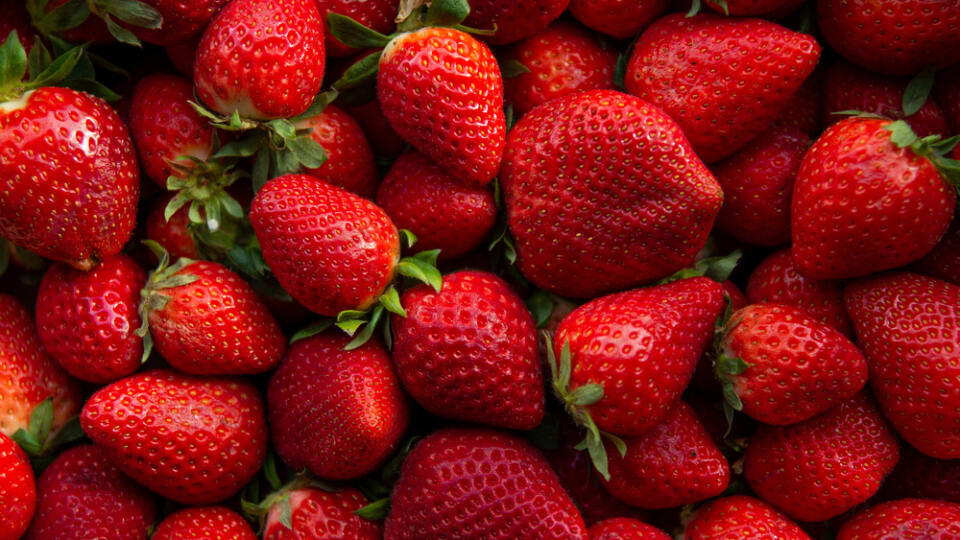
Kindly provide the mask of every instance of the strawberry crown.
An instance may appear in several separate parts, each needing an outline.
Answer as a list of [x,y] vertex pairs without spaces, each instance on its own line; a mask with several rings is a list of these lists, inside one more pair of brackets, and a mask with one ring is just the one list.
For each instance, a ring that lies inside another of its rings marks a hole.
[[45,468],[53,459],[57,449],[77,440],[82,439],[85,435],[79,423],[79,417],[74,417],[57,430],[52,429],[55,418],[55,406],[53,396],[49,396],[35,406],[31,412],[27,429],[20,428],[11,437],[26,453],[38,470]]
[[[0,103],[20,98],[26,92],[48,86],[60,86],[86,92],[108,100],[118,100],[120,96],[94,80],[94,70],[92,61],[85,50],[85,46],[74,46],[64,43],[54,48],[59,54],[55,59],[39,39],[35,41],[28,56],[19,39],[18,32],[13,30],[0,47]],[[28,70],[31,77],[25,80]]]
[[947,157],[960,141],[960,134],[945,139],[938,135],[932,135],[921,138],[915,133],[907,122],[903,120],[895,120],[883,128],[891,133],[890,139],[893,144],[902,149],[910,149],[915,155],[927,158],[937,169],[945,180],[960,192],[960,161]]
[[26,5],[34,26],[46,37],[55,37],[58,33],[75,28],[87,21],[92,14],[102,19],[111,35],[120,42],[138,47],[142,45],[138,38],[129,30],[118,23],[120,21],[132,26],[147,29],[158,29],[162,27],[163,21],[162,15],[152,6],[137,0],[70,0],[54,9],[48,11],[49,0],[27,0]]
[[159,291],[190,284],[199,280],[198,276],[190,274],[173,275],[196,261],[186,258],[181,258],[171,265],[169,253],[157,242],[150,240],[146,240],[142,243],[147,246],[159,260],[158,266],[149,276],[145,286],[141,291],[141,300],[138,310],[142,325],[133,333],[143,339],[143,351],[141,362],[146,362],[152,350],[153,344],[152,336],[149,331],[149,316],[151,311],[164,309],[173,297]]

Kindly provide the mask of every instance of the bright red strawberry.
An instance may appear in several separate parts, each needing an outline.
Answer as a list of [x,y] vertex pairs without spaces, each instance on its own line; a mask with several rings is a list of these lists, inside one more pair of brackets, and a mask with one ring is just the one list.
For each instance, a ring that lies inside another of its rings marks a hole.
[[711,167],[724,192],[724,202],[717,217],[716,228],[744,243],[765,246],[777,246],[790,243],[790,204],[794,180],[802,159],[811,141],[805,133],[796,127],[775,125],[735,154]]
[[384,115],[399,135],[454,176],[480,184],[486,184],[496,176],[500,168],[505,139],[505,123],[501,74],[495,58],[486,46],[465,32],[451,28],[429,27],[399,35],[387,44],[380,58],[377,85],[378,96]]
[[960,537],[960,504],[918,499],[903,499],[875,505],[857,514],[843,525],[837,533],[837,540],[858,540],[862,539],[879,540],[917,539],[934,540],[952,540]]
[[37,494],[33,470],[25,452],[11,439],[0,432],[0,506],[6,510],[4,518],[0,525],[0,540],[18,540],[26,530],[35,512]]
[[692,263],[705,241],[723,200],[720,186],[695,154],[678,126],[659,109],[633,96],[605,89],[566,95],[525,114],[510,133],[500,178],[504,192],[509,229],[516,241],[518,265],[524,276],[542,289],[564,296],[587,298],[656,281]]
[[[284,500],[280,500],[269,508],[263,533],[263,540],[305,540],[313,538],[321,538],[335,540],[380,540],[382,536],[380,523],[359,517],[353,513],[370,503],[361,492],[351,487],[345,487],[332,491],[311,487],[289,490]],[[285,504],[289,505],[290,527],[282,522]]]
[[156,528],[150,540],[256,540],[257,537],[250,525],[238,514],[224,507],[216,506],[212,507],[204,507],[186,508],[175,512],[166,517]]
[[117,540],[146,540],[156,515],[156,505],[151,494],[124,475],[105,451],[93,445],[81,445],[61,453],[40,476],[37,483],[37,510],[25,540],[82,540],[94,538]]
[[762,16],[774,13],[780,13],[787,12],[803,4],[804,0],[722,0],[722,2],[717,0],[706,0],[706,5],[717,12],[735,16]]
[[[394,19],[397,12],[397,2],[393,0],[365,0],[361,1],[345,0],[315,0],[322,20],[326,23],[328,13],[335,13],[347,16],[365,26],[382,34],[390,34],[395,27]],[[347,56],[356,53],[358,49],[346,46],[327,31],[325,44],[326,54],[330,57],[338,57]]]
[[416,252],[440,248],[439,260],[451,260],[472,251],[486,240],[496,221],[497,210],[493,192],[489,187],[465,182],[453,176],[418,152],[410,151],[396,160],[377,191],[376,202],[398,227],[413,232],[418,240],[411,251]]
[[379,179],[373,154],[364,134],[359,125],[350,115],[334,105],[327,105],[319,115],[299,121],[295,125],[298,129],[309,128],[313,130],[310,136],[326,150],[327,159],[321,167],[314,169],[306,168],[305,173],[369,199],[373,197]]
[[499,45],[514,42],[534,35],[540,32],[565,11],[570,0],[472,0],[470,4],[470,12],[464,23],[470,27],[484,29],[496,29],[496,33],[490,36],[482,36],[487,43]]
[[810,540],[809,536],[795,523],[772,507],[760,500],[744,495],[736,495],[717,499],[698,509],[691,520],[684,526],[684,538],[688,540],[749,539],[801,540]]
[[680,125],[699,156],[709,163],[731,155],[770,126],[815,67],[820,55],[820,47],[811,36],[791,31],[774,23],[758,19],[739,19],[710,14],[702,14],[688,18],[681,14],[673,14],[661,19],[643,33],[634,47],[626,72],[626,86],[628,91],[662,108]]
[[501,64],[515,62],[523,66],[527,71],[504,79],[504,95],[507,102],[513,104],[515,114],[520,117],[538,105],[563,95],[585,90],[614,88],[613,76],[617,57],[616,51],[578,24],[566,21],[559,21],[534,35],[514,45],[501,56]]
[[763,500],[793,518],[802,521],[822,521],[838,515],[871,497],[894,467],[899,455],[899,443],[868,395],[861,393],[839,404],[827,412],[796,424],[779,427],[761,425],[748,444],[744,464],[745,476],[754,492]]
[[216,15],[205,31],[198,47],[194,68],[194,79],[197,95],[212,110],[228,116],[237,111],[242,117],[254,119],[288,118],[304,113],[320,90],[325,68],[324,29],[315,0],[233,0]]
[[671,537],[661,530],[637,520],[626,518],[613,518],[595,524],[588,529],[589,539],[594,540],[671,540]]
[[932,64],[942,68],[960,60],[960,33],[955,31],[960,25],[960,4],[955,0],[902,0],[880,6],[873,0],[822,0],[817,3],[817,18],[821,32],[829,45],[848,60],[871,70],[891,75],[912,75]]
[[953,221],[948,230],[932,251],[912,265],[912,269],[918,273],[960,285],[960,213],[955,213]]
[[395,450],[409,423],[409,415],[406,399],[388,353],[375,339],[353,350],[343,350],[351,338],[337,329],[294,342],[279,369],[271,379],[267,393],[271,438],[279,456],[294,470],[307,469],[320,478],[339,480],[359,478],[375,469]]
[[848,285],[844,294],[846,307],[856,329],[857,340],[865,355],[870,371],[870,384],[885,415],[904,439],[920,451],[939,459],[960,459],[960,349],[957,345],[957,337],[960,332],[960,286],[910,273],[892,273],[863,279]]
[[89,272],[80,271],[61,263],[53,264],[43,278],[37,300],[36,315],[37,332],[44,349],[71,375],[85,381],[104,384],[134,373],[140,366],[143,349],[142,339],[134,333],[142,325],[138,310],[141,289],[147,279],[144,271],[129,257],[121,254],[105,260]]
[[200,505],[216,503],[236,493],[256,474],[266,453],[267,428],[260,394],[251,384],[240,379],[201,377],[164,370],[153,370],[128,377],[103,388],[91,396],[84,406],[79,420],[84,432],[127,475],[165,498],[190,505]]
[[544,388],[538,353],[536,329],[531,316],[522,301],[505,282],[493,274],[479,271],[461,271],[444,277],[442,290],[438,292],[424,284],[402,293],[400,300],[407,316],[392,315],[393,360],[405,389],[418,403],[430,412],[441,417],[511,429],[528,430],[538,426],[544,415]]
[[588,27],[616,38],[622,39],[631,38],[638,35],[645,28],[665,13],[670,6],[670,0],[570,0],[570,13],[577,19]]
[[417,444],[405,459],[391,498],[391,505],[384,529],[384,540],[418,540],[426,538],[483,538],[487,540],[503,540],[535,536],[542,539],[587,540],[587,534],[583,520],[539,451],[517,436],[483,428],[445,428],[426,437]]
[[728,463],[689,405],[678,400],[671,407],[663,421],[642,435],[625,439],[626,451],[623,458],[613,444],[607,444],[610,478],[602,480],[605,488],[616,498],[634,506],[651,509],[669,508],[692,503],[717,496],[727,488],[730,473]]
[[146,238],[155,242],[164,248],[174,260],[184,257],[194,259],[200,259],[196,244],[188,229],[191,222],[188,214],[189,204],[178,209],[167,221],[165,217],[165,211],[175,194],[166,194],[156,199],[146,218]]
[[867,382],[867,365],[863,355],[849,339],[836,330],[816,320],[797,308],[778,304],[754,304],[732,314],[718,345],[717,373],[724,385],[724,395],[733,407],[766,424],[781,425],[793,424],[825,411],[860,391]]
[[940,500],[960,504],[960,460],[938,460],[921,453],[909,445],[902,445],[899,463],[884,483],[880,495],[885,499],[894,499],[906,497]]

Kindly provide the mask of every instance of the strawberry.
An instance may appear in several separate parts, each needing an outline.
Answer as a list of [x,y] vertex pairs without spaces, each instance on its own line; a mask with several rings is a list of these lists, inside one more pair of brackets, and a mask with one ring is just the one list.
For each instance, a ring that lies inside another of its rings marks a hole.
[[634,506],[651,509],[669,508],[717,496],[727,488],[730,473],[728,463],[696,416],[691,407],[684,402],[678,401],[673,404],[663,421],[642,435],[625,439],[625,452],[609,448],[609,479],[603,479],[604,487],[616,498]]
[[186,508],[175,512],[166,517],[156,528],[150,540],[200,540],[205,539],[228,540],[256,540],[257,537],[250,525],[236,513],[224,507],[215,506],[213,507],[204,507]]
[[790,99],[773,125],[787,125],[799,128],[808,135],[815,138],[822,131],[821,124],[821,109],[823,78],[823,70],[818,68],[808,77],[797,91]]
[[871,70],[890,75],[911,75],[932,64],[940,68],[960,61],[960,35],[954,30],[960,26],[960,13],[955,0],[902,0],[878,9],[872,0],[824,0],[817,3],[817,20],[821,31],[828,44],[848,60]]
[[688,540],[709,540],[725,538],[751,538],[758,539],[765,538],[781,540],[810,540],[809,536],[795,523],[772,507],[760,500],[746,495],[735,495],[715,500],[696,510],[692,518],[684,527],[684,538]]
[[369,341],[359,348],[343,350],[351,338],[337,331],[330,331],[295,342],[271,380],[267,392],[271,438],[280,457],[295,470],[309,469],[317,477],[339,480],[358,478],[374,470],[395,450],[409,423],[409,414],[405,396],[386,349],[375,341]]
[[193,76],[194,61],[199,43],[199,35],[197,37],[174,43],[169,44],[165,46],[165,53],[177,72],[185,77],[192,78]]
[[770,126],[817,64],[821,48],[811,36],[791,31],[774,23],[758,19],[729,19],[718,15],[702,14],[689,18],[674,13],[659,20],[641,35],[634,48],[626,70],[626,87],[628,91],[664,109],[682,128],[697,154],[706,162],[710,163],[731,155]]
[[671,537],[664,532],[652,526],[630,518],[613,518],[595,524],[588,529],[589,539],[594,540],[671,540]]
[[305,173],[352,192],[366,198],[372,198],[379,179],[373,154],[360,126],[352,117],[341,109],[328,104],[320,114],[296,122],[294,127],[312,129],[310,136],[326,150],[327,159],[320,168],[305,168]]
[[510,43],[532,36],[540,32],[565,11],[570,0],[472,0],[470,4],[470,11],[464,23],[470,27],[484,29],[496,29],[496,33],[482,38],[488,43],[498,45]]
[[851,397],[863,388],[867,381],[867,365],[863,355],[849,339],[836,330],[816,320],[797,308],[776,304],[755,304],[733,313],[718,344],[717,374],[724,386],[724,394],[729,405],[766,424],[783,425],[796,423],[828,410],[838,403]]
[[913,269],[918,273],[960,285],[960,213],[956,213],[950,227],[933,250],[913,265]]
[[691,264],[704,243],[722,202],[722,189],[695,154],[677,125],[659,109],[635,97],[608,90],[593,90],[560,97],[526,114],[510,132],[501,173],[509,229],[516,241],[518,266],[525,277],[544,290],[563,296],[586,298],[655,281]]
[[131,258],[121,254],[105,260],[90,272],[82,272],[62,263],[53,264],[43,278],[37,300],[36,325],[40,340],[45,350],[70,374],[82,380],[101,384],[113,381],[133,373],[140,367],[143,350],[142,339],[134,333],[142,324],[138,311],[141,290],[146,278],[145,273]]
[[897,466],[885,482],[881,490],[881,496],[885,499],[894,499],[906,497],[940,500],[960,504],[960,460],[938,460],[922,454],[908,445],[902,445],[901,456]]
[[867,394],[861,393],[842,402],[826,412],[802,422],[787,426],[761,426],[749,442],[745,456],[744,471],[751,488],[762,499],[794,519],[805,521],[822,521],[838,515],[871,497],[896,464],[899,454],[899,443]]
[[706,0],[706,5],[713,10],[724,14],[738,16],[767,16],[772,13],[787,13],[803,4],[804,0]]
[[382,112],[379,100],[374,99],[366,104],[351,106],[347,110],[362,128],[371,147],[375,154],[390,158],[397,158],[404,150],[407,144],[394,130]]
[[892,273],[859,280],[848,285],[844,295],[846,308],[855,326],[858,341],[868,362],[871,386],[884,413],[903,438],[921,452],[938,459],[960,459],[960,350],[957,346],[956,337],[960,331],[960,286],[910,273]]
[[200,41],[194,66],[194,80],[197,94],[202,102],[215,111],[229,116],[237,111],[241,117],[259,120],[294,117],[306,111],[321,87],[325,61],[323,24],[314,0],[233,0],[213,18]]
[[613,78],[617,56],[616,52],[593,34],[576,23],[564,21],[558,21],[534,35],[514,45],[500,57],[502,66],[512,65],[516,73],[504,77],[504,99],[513,105],[515,114],[521,116],[540,104],[560,96],[584,90],[614,88]]
[[166,250],[172,259],[177,259],[184,257],[191,259],[199,259],[200,257],[195,241],[188,227],[191,223],[188,213],[189,207],[183,206],[166,219],[165,211],[176,194],[170,193],[157,198],[154,202],[146,218],[146,238],[155,242]]
[[586,528],[576,508],[539,452],[528,443],[514,435],[483,428],[461,428],[453,427],[434,432],[419,442],[405,459],[391,498],[391,504],[384,528],[384,540],[397,540],[435,538],[483,538],[487,540],[514,539],[534,536],[542,539],[587,540]]
[[34,514],[37,496],[33,470],[25,452],[11,439],[0,432],[0,505],[7,510],[4,519],[0,524],[0,540],[18,540],[26,530]]
[[258,471],[266,451],[267,429],[260,394],[250,383],[235,378],[207,378],[163,370],[154,370],[134,375],[108,385],[91,396],[84,406],[79,420],[84,432],[124,473],[153,491],[168,499],[190,505],[212,504],[233,495]]
[[947,540],[960,538],[960,504],[918,499],[902,499],[876,505],[858,513],[844,524],[837,533],[837,540],[856,540],[861,539],[894,540],[904,538],[920,538],[932,540]]
[[495,224],[497,211],[493,192],[490,187],[467,183],[453,176],[418,152],[410,151],[395,161],[377,191],[376,202],[398,227],[409,230],[417,236],[417,242],[411,251],[418,252],[435,249],[441,250],[437,259],[448,260],[456,258],[472,251],[485,241]]
[[288,491],[269,508],[263,532],[263,540],[305,540],[309,538],[323,538],[351,540],[378,540],[382,538],[380,524],[357,516],[355,512],[365,507],[368,503],[366,497],[357,489],[350,487],[339,488],[335,491],[329,491],[312,487],[305,487]]
[[144,41],[164,46],[174,43],[178,43],[198,36],[211,20],[230,0],[193,0],[189,2],[184,2],[180,0],[140,0],[145,4],[154,8],[162,18],[162,24],[157,28],[141,27],[132,29],[134,34]]
[[790,243],[790,202],[796,173],[811,141],[803,131],[796,127],[775,125],[733,155],[717,163],[711,168],[723,190],[724,202],[717,217],[716,228],[744,243],[765,246],[776,246]]
[[935,162],[943,160],[926,139],[919,140],[905,122],[870,118],[850,118],[828,128],[805,155],[795,181],[791,210],[792,256],[801,274],[814,279],[837,279],[854,277],[900,266],[920,258],[933,248],[949,227],[956,203],[956,192],[941,175]]
[[670,0],[570,0],[570,13],[587,27],[619,39],[631,38],[635,36],[665,13],[671,4]]
[[108,538],[112,540],[147,540],[148,528],[152,526],[157,512],[155,503],[151,494],[125,476],[105,451],[93,445],[86,444],[72,448],[60,454],[40,476],[37,483],[37,510],[25,540],[81,540],[95,538]]
[[433,414],[451,419],[513,429],[528,430],[537,426],[544,417],[544,390],[537,347],[536,330],[531,316],[520,298],[498,276],[482,271],[462,271],[445,276],[442,290],[437,292],[426,285],[420,285],[403,293],[399,299],[407,316],[393,315],[391,324],[394,342],[393,361],[405,389],[422,406]]
[[0,0],[0,40],[5,40],[11,32],[16,31],[21,44],[27,55],[31,51],[34,40],[34,32],[31,26],[31,19],[24,3],[18,0]]
[[[382,34],[388,34],[395,28],[394,17],[397,11],[397,2],[393,0],[366,0],[362,1],[342,0],[316,0],[321,19],[325,22],[329,13],[335,13],[347,16],[367,27]],[[343,44],[328,32],[324,32],[326,36],[325,45],[326,54],[330,57],[337,57],[348,56],[356,52],[356,49]]]

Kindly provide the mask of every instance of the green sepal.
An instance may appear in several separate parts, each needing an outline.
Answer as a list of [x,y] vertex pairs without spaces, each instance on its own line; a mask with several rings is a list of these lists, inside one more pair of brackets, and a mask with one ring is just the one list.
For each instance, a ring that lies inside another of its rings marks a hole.
[[376,74],[378,70],[381,52],[377,52],[368,55],[351,65],[338,80],[333,83],[332,88],[339,90],[344,90],[357,87],[367,81],[370,81]]
[[344,348],[345,351],[353,350],[362,346],[371,338],[386,310],[382,304],[378,304],[370,311],[370,319],[356,335]]
[[464,21],[470,13],[470,8],[467,0],[433,0],[428,7],[423,19],[424,26],[432,26],[455,27]]
[[713,0],[715,4],[717,4],[723,11],[726,16],[730,15],[729,9],[726,0]]
[[291,344],[297,341],[308,338],[321,333],[332,327],[334,321],[331,319],[325,319],[312,324],[294,334],[291,338],[289,342]]
[[21,446],[27,454],[33,456],[40,455],[49,436],[53,424],[55,411],[53,397],[49,396],[34,407],[30,414],[28,427],[25,431],[23,428],[17,430],[12,436],[13,440]]
[[98,97],[109,102],[114,102],[119,100],[123,97],[96,80],[87,78],[80,79],[68,78],[61,83],[61,86],[84,92]]
[[348,320],[338,321],[334,324],[350,336],[354,336],[361,326],[363,326],[367,321],[360,319],[346,319]]
[[570,392],[567,399],[570,404],[577,406],[588,406],[596,403],[604,396],[603,388],[600,384],[592,383],[580,386]]
[[[516,118],[513,104],[508,102],[504,107],[505,127],[505,131],[509,133],[515,125],[517,119]],[[499,189],[497,180],[495,179],[493,183],[495,190]],[[496,208],[499,209],[498,195],[495,195]]]
[[277,472],[276,459],[275,453],[270,449],[266,454],[262,469],[265,477],[271,489],[275,491],[280,489],[282,487],[282,483]]
[[685,16],[688,18],[697,15],[702,9],[702,5],[701,0],[692,0],[690,9],[687,12]]
[[401,242],[401,246],[407,248],[411,248],[415,245],[418,240],[417,236],[411,231],[406,229],[399,229],[398,232]]
[[397,290],[393,285],[387,287],[378,300],[388,312],[396,314],[406,318],[407,314],[401,304]]
[[588,421],[586,426],[587,430],[585,439],[578,445],[583,447],[578,449],[586,449],[593,465],[595,470],[606,480],[610,480],[608,455],[598,428],[592,419],[588,416]]
[[735,269],[742,256],[742,252],[738,249],[724,256],[707,257],[696,261],[692,267],[682,269],[658,281],[657,284],[664,284],[688,278],[704,276],[721,283],[727,280]]
[[625,84],[626,72],[630,57],[630,55],[626,52],[622,52],[618,54],[615,65],[613,81],[616,88],[622,91],[626,90]]
[[532,72],[526,66],[517,60],[512,59],[500,64],[500,70],[504,79],[510,79],[518,77],[523,74]]
[[332,89],[325,92],[321,92],[317,94],[309,107],[304,112],[290,120],[291,122],[295,123],[299,121],[312,118],[322,113],[330,103],[337,99],[339,93],[337,89]]
[[555,308],[554,299],[554,295],[540,289],[536,289],[526,300],[526,305],[533,318],[536,328],[543,328],[547,323],[552,315]]
[[390,504],[390,497],[384,497],[373,502],[353,512],[357,516],[370,521],[377,521],[382,520],[388,515]]
[[907,148],[919,141],[919,138],[905,120],[897,120],[882,128],[891,132],[890,141],[900,148]]
[[420,252],[412,256],[406,257],[400,260],[397,265],[397,272],[401,275],[417,280],[430,286],[438,293],[442,290],[442,276],[436,265],[437,257],[441,251],[437,249]]
[[717,359],[717,369],[721,373],[727,375],[739,375],[745,372],[751,365],[743,360],[741,357],[732,357],[724,355],[720,355]]
[[120,20],[137,27],[147,29],[158,29],[162,27],[163,21],[161,13],[154,7],[144,2],[137,0],[92,0],[97,10],[103,13],[108,13]]
[[145,363],[151,354],[153,346],[153,340],[152,335],[149,331],[149,317],[151,312],[164,309],[172,298],[159,290],[183,286],[198,281],[199,277],[191,274],[173,275],[195,261],[187,258],[181,258],[171,266],[169,254],[163,246],[152,240],[141,241],[157,258],[159,262],[155,270],[151,272],[144,287],[140,292],[141,299],[138,311],[141,321],[141,326],[133,332],[143,340],[143,350],[140,363]]
[[27,0],[26,6],[32,20],[33,26],[43,35],[50,36],[59,32],[77,27],[85,22],[91,13],[89,3],[85,0],[71,0],[48,12],[47,8],[48,0]]
[[363,49],[371,48],[376,49],[383,48],[390,42],[391,38],[367,27],[353,19],[347,16],[331,12],[327,16],[328,30],[333,37],[348,47]]
[[499,220],[492,234],[492,239],[488,246],[488,251],[492,251],[498,246],[502,245],[504,258],[510,267],[516,264],[517,254],[514,239],[510,235],[504,213],[504,217]]
[[918,112],[923,106],[927,100],[934,86],[936,67],[931,65],[926,67],[911,79],[906,88],[902,100],[902,107],[904,115],[908,117]]
[[17,31],[13,30],[8,35],[6,40],[0,47],[0,88],[6,88],[22,81],[27,72],[28,64],[28,59],[25,50],[20,43]]

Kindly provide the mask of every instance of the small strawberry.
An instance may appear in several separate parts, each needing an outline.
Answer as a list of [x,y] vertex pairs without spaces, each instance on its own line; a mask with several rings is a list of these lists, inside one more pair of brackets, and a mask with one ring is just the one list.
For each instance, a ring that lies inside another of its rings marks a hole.
[[187,508],[174,512],[161,521],[150,540],[256,540],[257,537],[250,525],[238,514],[223,506]]
[[644,29],[664,14],[670,6],[670,0],[570,0],[569,12],[587,27],[619,39],[625,39],[637,36]]
[[369,502],[361,492],[351,487],[343,487],[333,491],[312,487],[301,487],[280,493],[280,497],[268,498],[269,508],[263,532],[263,540],[305,540],[315,538],[353,540],[381,540],[381,524],[360,517],[354,513],[367,506]]
[[0,432],[0,506],[6,510],[4,518],[0,525],[0,540],[18,540],[26,530],[34,514],[37,496],[36,487],[33,470],[25,452],[11,439]]
[[[382,34],[387,34],[396,27],[394,20],[397,10],[397,2],[393,0],[365,0],[361,1],[345,0],[316,0],[321,19],[326,22],[328,13],[335,13],[346,16],[373,30]],[[325,32],[326,37],[325,46],[327,57],[336,57],[349,56],[358,50],[345,45],[328,32]]]
[[219,502],[240,490],[258,470],[266,452],[267,428],[260,393],[249,383],[239,379],[201,377],[163,370],[153,370],[128,377],[103,388],[91,396],[84,406],[79,420],[84,431],[114,464],[129,476],[161,496],[184,504],[201,505]]
[[960,213],[956,212],[950,227],[932,251],[912,265],[913,270],[921,274],[960,285]]
[[810,540],[809,536],[795,523],[772,507],[760,500],[744,495],[735,495],[717,499],[696,510],[691,520],[685,524],[683,537],[687,540],[746,539]]
[[960,538],[960,504],[918,499],[902,499],[876,505],[860,512],[845,523],[837,533],[837,540],[858,540],[862,539],[885,540],[895,540],[909,538],[932,540],[948,540]]
[[189,206],[183,206],[175,212],[167,219],[165,211],[176,194],[170,193],[157,198],[154,202],[146,218],[146,238],[155,242],[166,250],[174,260],[184,257],[191,259],[199,259],[200,257],[195,241],[189,229],[191,222],[189,215]]
[[592,525],[588,530],[589,540],[671,540],[671,537],[661,530],[637,520],[626,518],[612,518]]
[[305,168],[305,173],[369,199],[373,197],[379,179],[374,158],[365,136],[358,123],[348,114],[341,109],[332,105],[327,105],[320,114],[296,122],[294,127],[313,129],[309,136],[326,150],[327,158],[320,168]]
[[532,36],[540,32],[565,11],[570,0],[471,0],[469,14],[464,22],[468,27],[483,29],[497,29],[494,34],[482,38],[488,43],[498,45],[510,43]]

